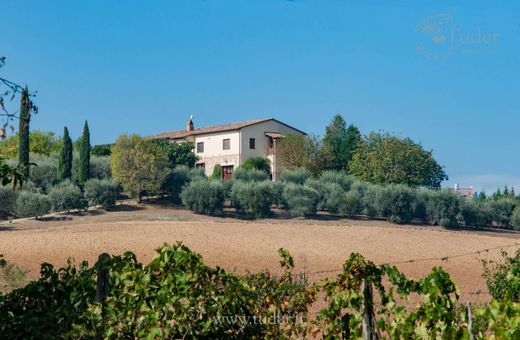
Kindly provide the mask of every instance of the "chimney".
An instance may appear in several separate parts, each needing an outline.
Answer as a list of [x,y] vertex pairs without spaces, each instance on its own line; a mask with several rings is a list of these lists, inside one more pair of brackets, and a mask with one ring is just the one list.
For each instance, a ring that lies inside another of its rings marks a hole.
[[187,131],[193,131],[194,129],[193,119],[193,115],[190,115],[190,118],[187,123],[186,128]]

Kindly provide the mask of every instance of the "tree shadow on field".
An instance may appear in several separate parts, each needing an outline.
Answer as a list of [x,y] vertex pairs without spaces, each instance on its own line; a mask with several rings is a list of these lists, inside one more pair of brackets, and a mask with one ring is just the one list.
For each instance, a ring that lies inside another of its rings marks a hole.
[[15,227],[11,226],[4,226],[0,225],[0,232],[3,231],[11,231],[15,229]]
[[[110,208],[105,211],[112,212],[126,212],[137,211],[145,209],[144,207],[135,205],[125,204],[123,203]],[[104,211],[100,213],[105,213]]]

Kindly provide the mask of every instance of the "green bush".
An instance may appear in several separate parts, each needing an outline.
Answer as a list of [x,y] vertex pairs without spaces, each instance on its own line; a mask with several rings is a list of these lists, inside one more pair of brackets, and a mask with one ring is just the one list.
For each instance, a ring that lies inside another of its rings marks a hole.
[[430,194],[430,190],[428,189],[417,189],[416,196],[415,200],[413,204],[413,217],[424,222],[428,222],[427,204],[429,199]]
[[240,181],[257,182],[269,180],[269,174],[264,171],[255,169],[249,170],[247,170],[241,167],[238,167],[233,173],[233,179]]
[[308,178],[312,177],[312,173],[308,170],[303,168],[300,168],[296,169],[284,169],[280,177],[280,181],[290,183],[298,184],[303,185]]
[[363,195],[362,195],[361,191],[355,190],[350,190],[343,195],[339,203],[339,208],[338,210],[341,215],[350,216],[358,215],[363,213],[364,209]]
[[477,201],[473,199],[466,199],[462,201],[461,211],[464,221],[465,226],[486,227],[492,222],[491,212],[489,206],[489,202],[485,201]]
[[181,194],[182,201],[185,207],[198,213],[210,215],[223,215],[224,193],[224,189],[222,183],[219,181],[197,180],[189,183],[183,190]]
[[91,179],[86,181],[84,187],[84,193],[85,197],[88,201],[88,204],[91,206],[101,205],[103,209],[108,209],[116,205],[117,198],[118,198],[121,192],[121,188],[119,184],[113,180],[109,179]]
[[513,257],[509,257],[505,251],[502,251],[500,261],[491,261],[483,260],[484,270],[482,277],[486,280],[486,282],[489,292],[493,298],[499,301],[509,301],[520,302],[520,248]]
[[416,196],[414,190],[404,185],[389,185],[378,192],[376,199],[376,206],[380,216],[387,218],[390,222],[400,224],[407,223],[412,220],[414,212],[414,203]]
[[46,192],[52,186],[57,183],[57,172],[58,162],[57,157],[54,153],[50,156],[40,155],[31,155],[30,161],[36,164],[36,166],[31,166],[29,176],[30,181],[34,183],[35,186],[42,189]]
[[257,169],[255,170],[260,170],[267,173],[268,174],[270,174],[271,170],[270,163],[269,159],[261,157],[254,157],[246,160],[241,167],[241,168],[249,171],[250,170]]
[[51,200],[48,196],[38,193],[29,192],[25,191],[21,191],[18,196],[16,202],[16,212],[18,216],[25,217],[34,217],[38,218],[48,213],[51,209]]
[[4,186],[0,186],[0,218],[6,215],[11,215],[15,213],[17,194],[17,192],[11,187]]
[[317,210],[318,198],[318,193],[313,188],[303,185],[296,184],[292,183],[286,183],[283,193],[283,199],[287,206],[290,216],[304,216],[311,215],[315,214]]
[[205,177],[202,169],[198,168],[190,168],[184,165],[180,165],[173,169],[171,173],[167,177],[165,181],[162,186],[162,189],[170,195],[174,202],[179,203],[182,201],[180,195],[184,187],[184,186],[188,185],[191,181],[204,179]]
[[317,210],[325,210],[334,213],[338,212],[341,198],[345,192],[339,184],[335,182],[327,182],[320,178],[319,180],[317,179],[310,178],[306,180],[305,185],[316,190],[318,195],[318,199]]
[[287,207],[286,203],[283,198],[283,194],[285,187],[285,183],[280,181],[274,181],[272,185],[273,195],[273,204],[280,208]]
[[339,185],[344,191],[348,191],[351,187],[355,180],[354,176],[349,175],[345,172],[341,171],[328,170],[321,173],[320,177],[321,183],[334,183]]
[[271,207],[273,204],[273,191],[272,182],[268,181],[256,182],[235,181],[232,188],[231,197],[238,211],[253,215],[257,217],[268,217],[271,213]]
[[511,218],[511,223],[514,230],[520,231],[520,206],[517,206],[514,211]]
[[514,203],[509,199],[501,199],[494,201],[489,201],[489,207],[491,219],[496,225],[497,227],[501,227],[501,226],[505,227],[509,226],[514,207],[515,207]]
[[84,197],[79,187],[71,182],[70,180],[67,180],[51,188],[48,195],[51,200],[52,204],[52,209],[55,211],[68,211],[72,209],[83,209],[87,207],[87,202]]
[[111,171],[110,156],[91,156],[90,161],[90,178],[99,179],[107,179],[111,178]]
[[221,180],[222,178],[222,168],[220,164],[215,164],[212,174],[209,178],[211,180]]
[[430,191],[426,207],[426,211],[428,220],[431,224],[448,227],[458,226],[458,218],[461,213],[461,203],[463,199],[461,196],[449,189],[442,189],[440,190]]

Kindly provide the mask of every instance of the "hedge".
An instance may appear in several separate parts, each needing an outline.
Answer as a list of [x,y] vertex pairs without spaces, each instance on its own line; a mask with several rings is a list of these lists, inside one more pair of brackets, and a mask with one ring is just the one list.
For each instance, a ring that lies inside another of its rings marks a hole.
[[268,217],[271,213],[271,207],[274,203],[273,198],[273,187],[270,181],[255,182],[235,181],[232,187],[231,196],[232,200],[238,211],[253,215],[257,217]]
[[67,180],[51,188],[49,192],[49,197],[52,203],[52,209],[55,211],[68,211],[72,209],[83,209],[87,207],[87,202],[84,197],[79,187],[71,182],[70,180]]
[[16,212],[18,216],[25,217],[35,217],[37,218],[50,212],[51,208],[51,200],[48,196],[38,193],[24,191],[20,192],[16,201]]
[[223,215],[224,193],[224,187],[220,181],[197,180],[189,183],[182,191],[181,196],[182,202],[185,207],[198,213],[210,215]]

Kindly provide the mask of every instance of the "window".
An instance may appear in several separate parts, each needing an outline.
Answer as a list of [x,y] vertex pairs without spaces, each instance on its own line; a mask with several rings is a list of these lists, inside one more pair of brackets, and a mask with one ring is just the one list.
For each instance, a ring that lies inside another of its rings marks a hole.
[[249,141],[249,148],[251,149],[255,149],[255,146],[256,142],[255,138],[250,138]]
[[229,150],[230,148],[230,139],[223,139],[223,150]]
[[203,170],[205,169],[205,163],[198,163],[194,166],[197,168],[199,168]]
[[197,153],[203,153],[204,151],[204,142],[198,142],[197,145]]

